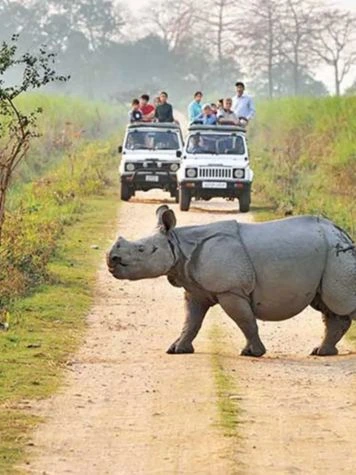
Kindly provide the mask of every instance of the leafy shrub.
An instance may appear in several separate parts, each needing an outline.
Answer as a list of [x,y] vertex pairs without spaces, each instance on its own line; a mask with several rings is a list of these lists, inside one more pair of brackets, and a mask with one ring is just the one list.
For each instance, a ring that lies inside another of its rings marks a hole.
[[64,227],[77,219],[81,212],[83,197],[90,195],[99,195],[103,193],[110,182],[116,159],[112,152],[114,148],[109,142],[94,142],[82,146],[75,154],[65,157],[57,168],[45,176],[30,184],[25,185],[18,189],[12,201],[12,205],[8,212],[0,255],[0,308],[9,304],[12,300],[48,278],[47,266],[56,249]]
[[256,120],[251,129],[251,136],[253,163],[256,175],[254,189],[257,194],[273,205],[278,215],[308,213],[325,215],[347,229],[351,234],[356,235],[355,221],[356,213],[356,97],[343,97],[341,98],[309,99],[283,99],[260,104]]

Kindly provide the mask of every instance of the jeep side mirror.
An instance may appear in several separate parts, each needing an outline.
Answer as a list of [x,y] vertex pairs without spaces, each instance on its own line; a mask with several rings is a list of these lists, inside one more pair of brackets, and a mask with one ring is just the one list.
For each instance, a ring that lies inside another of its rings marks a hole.
[[181,150],[177,150],[176,152],[176,156],[177,158],[181,158],[182,156],[182,151]]
[[119,146],[118,147],[118,153],[121,154],[122,154],[123,150],[123,146],[121,145]]

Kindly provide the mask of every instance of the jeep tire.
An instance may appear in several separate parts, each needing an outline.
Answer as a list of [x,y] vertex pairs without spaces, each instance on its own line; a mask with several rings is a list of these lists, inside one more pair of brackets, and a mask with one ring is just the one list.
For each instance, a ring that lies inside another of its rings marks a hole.
[[132,195],[130,188],[128,184],[124,182],[121,182],[121,194],[120,192],[121,200],[124,201],[129,201]]
[[183,211],[188,211],[190,206],[191,198],[191,194],[190,190],[186,189],[185,189],[181,187],[179,190],[179,200],[180,210]]
[[248,191],[244,191],[239,198],[239,208],[241,213],[245,213],[249,212],[250,208],[251,198],[251,194],[250,190],[246,190]]
[[170,193],[171,197],[175,199],[175,203],[179,204],[179,193],[178,189],[174,188],[170,190]]

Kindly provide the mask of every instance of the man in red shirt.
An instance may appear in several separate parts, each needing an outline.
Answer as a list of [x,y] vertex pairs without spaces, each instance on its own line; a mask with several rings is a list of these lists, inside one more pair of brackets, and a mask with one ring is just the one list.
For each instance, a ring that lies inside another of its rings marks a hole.
[[155,107],[151,104],[149,102],[149,97],[147,94],[143,94],[140,98],[140,110],[142,113],[144,122],[152,122],[155,116]]

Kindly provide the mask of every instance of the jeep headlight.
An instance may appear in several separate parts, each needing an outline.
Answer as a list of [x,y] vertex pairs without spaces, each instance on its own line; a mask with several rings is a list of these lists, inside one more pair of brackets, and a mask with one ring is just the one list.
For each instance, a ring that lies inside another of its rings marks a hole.
[[197,169],[195,168],[187,168],[186,171],[186,176],[189,178],[195,178],[197,175]]
[[176,163],[174,163],[170,165],[170,171],[175,172],[179,169],[179,165]]
[[236,178],[244,178],[245,174],[245,170],[243,169],[235,169],[233,173],[235,179]]
[[135,166],[134,163],[126,163],[125,166],[125,170],[129,172],[133,172],[135,170]]

